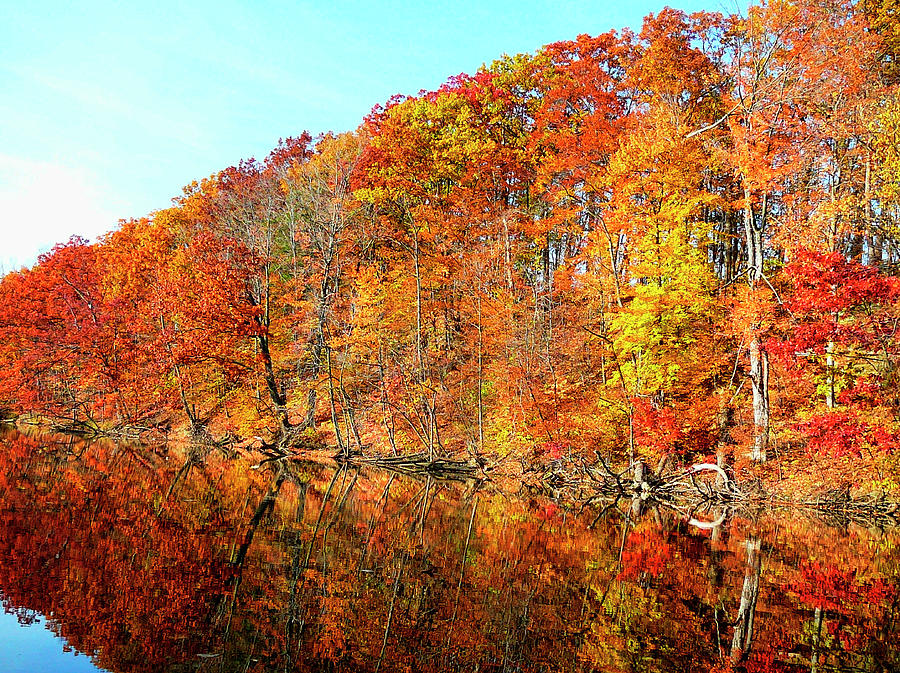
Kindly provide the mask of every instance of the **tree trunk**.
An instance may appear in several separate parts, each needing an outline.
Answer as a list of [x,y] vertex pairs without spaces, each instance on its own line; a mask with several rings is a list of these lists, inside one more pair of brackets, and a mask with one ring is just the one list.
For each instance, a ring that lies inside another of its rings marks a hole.
[[504,245],[505,267],[506,280],[507,284],[507,288],[511,293],[514,286],[512,272],[511,249],[509,227],[507,217],[504,213],[502,218],[504,233]]
[[282,433],[286,433],[291,427],[288,417],[286,406],[286,399],[284,394],[279,388],[270,351],[268,336],[264,335],[259,335],[257,340],[264,366],[264,380],[271,400],[275,408],[275,415],[281,427]]
[[829,409],[833,409],[836,405],[835,382],[835,370],[834,347],[834,341],[829,341],[826,347],[826,404]]
[[[766,214],[762,212],[759,217],[755,216],[751,200],[752,196],[747,188],[745,191],[744,221],[747,252],[748,277],[753,288],[757,281],[762,277],[763,269],[763,232]],[[765,203],[762,208],[766,208]]]
[[[753,440],[750,455],[752,460],[762,462],[766,460],[769,435],[769,377],[768,356],[757,334],[758,326],[753,326],[750,338],[750,370],[749,375],[752,386],[752,400],[754,424]],[[767,199],[764,195],[759,216],[755,216],[749,189],[745,189],[744,221],[747,251],[748,281],[752,290],[763,276],[763,232],[765,227]]]
[[477,301],[478,309],[478,336],[477,359],[477,382],[478,390],[477,398],[478,450],[479,454],[484,452],[484,418],[483,395],[483,340],[482,307],[480,296]]
[[767,453],[769,434],[768,355],[763,345],[759,342],[758,337],[754,334],[751,339],[749,348],[750,354],[750,377],[752,388],[752,398],[754,425],[753,441],[750,456],[753,461],[762,462],[767,459]]
[[334,376],[330,349],[326,349],[327,372],[328,376],[328,384],[330,408],[332,422],[334,429],[336,441],[340,454],[345,456],[349,456],[349,447],[345,448],[338,420],[337,410],[335,396]]
[[[720,469],[725,470],[728,466],[727,447],[734,442],[730,431],[734,424],[734,410],[729,406],[722,410],[718,416],[719,433],[716,452],[716,464]],[[725,480],[721,475],[717,475],[716,482],[716,487],[721,488],[725,487]]]
[[423,316],[421,275],[420,270],[418,230],[415,230],[414,237],[413,259],[416,290],[416,351],[418,375],[417,378],[418,383],[423,383],[425,379],[425,371],[423,353]]

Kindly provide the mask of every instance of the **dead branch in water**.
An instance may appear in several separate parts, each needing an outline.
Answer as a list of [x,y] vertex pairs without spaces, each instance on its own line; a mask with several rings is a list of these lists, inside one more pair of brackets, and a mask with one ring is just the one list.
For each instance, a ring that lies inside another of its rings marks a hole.
[[457,460],[445,458],[432,458],[426,453],[381,457],[367,457],[356,455],[347,457],[340,454],[334,458],[340,462],[355,465],[370,465],[396,472],[415,475],[426,475],[438,478],[463,480],[477,478],[481,475],[482,465],[476,461],[468,460]]
[[[702,528],[717,527],[725,518],[724,511],[770,508],[787,508],[804,510],[832,525],[845,525],[851,522],[866,526],[891,527],[900,525],[900,503],[890,500],[883,494],[851,495],[848,487],[836,488],[817,495],[795,500],[780,499],[768,493],[756,482],[738,484],[718,464],[702,463],[658,475],[641,468],[639,463],[618,473],[598,455],[597,464],[566,464],[559,460],[542,475],[542,484],[551,494],[561,497],[573,494],[588,494],[574,497],[582,502],[582,508],[598,505],[601,509],[592,526],[621,501],[630,501],[636,513],[644,502],[666,506],[682,512],[692,525]],[[696,520],[693,513],[704,507],[717,509],[721,513],[714,522]],[[707,475],[715,475],[715,480],[707,479]]]
[[[729,503],[751,499],[728,475],[723,469],[712,463],[696,464],[681,470],[674,470],[661,474],[649,470],[639,461],[621,471],[614,470],[596,451],[597,463],[590,465],[583,461],[579,464],[558,461],[550,465],[540,478],[540,483],[552,492],[562,493],[568,491],[588,494],[588,499],[637,499],[643,501],[650,500],[660,502]],[[717,480],[713,483],[700,477],[713,473]]]

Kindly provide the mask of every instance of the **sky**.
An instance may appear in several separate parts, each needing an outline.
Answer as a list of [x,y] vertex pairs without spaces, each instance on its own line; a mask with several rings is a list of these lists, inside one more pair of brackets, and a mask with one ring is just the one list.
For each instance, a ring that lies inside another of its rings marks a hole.
[[[91,239],[113,229],[120,218],[140,217],[170,205],[183,186],[250,157],[265,157],[281,137],[355,129],[372,107],[396,93],[412,94],[440,86],[449,76],[474,71],[504,54],[531,53],[547,43],[624,27],[639,28],[643,15],[657,12],[667,3],[654,0],[528,0],[432,2],[332,0],[328,2],[200,0],[169,2],[0,0],[0,274],[33,264],[39,254],[76,234]],[[734,0],[669,0],[681,10],[735,11]]]

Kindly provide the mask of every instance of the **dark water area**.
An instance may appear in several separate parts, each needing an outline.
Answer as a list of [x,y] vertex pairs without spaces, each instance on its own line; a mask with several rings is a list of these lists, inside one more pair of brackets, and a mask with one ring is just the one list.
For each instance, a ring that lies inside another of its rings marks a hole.
[[183,462],[157,449],[7,430],[0,437],[0,598],[6,613],[0,621],[0,670],[149,672],[340,671],[887,671],[900,670],[900,533],[825,523],[797,512],[730,516],[716,529],[697,528],[683,513],[650,509],[637,520],[613,508],[594,525],[599,509],[571,512],[544,498],[510,497],[490,487],[396,476],[380,471],[307,464],[257,466],[211,453],[201,464],[182,471]]

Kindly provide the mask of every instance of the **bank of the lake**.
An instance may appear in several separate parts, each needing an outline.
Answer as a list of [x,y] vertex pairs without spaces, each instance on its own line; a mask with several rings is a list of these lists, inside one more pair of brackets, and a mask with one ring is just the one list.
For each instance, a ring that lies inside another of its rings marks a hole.
[[439,453],[396,452],[395,447],[366,445],[365,451],[345,452],[326,444],[321,435],[309,435],[287,447],[261,438],[241,439],[204,426],[199,432],[184,423],[163,429],[157,426],[73,427],[36,416],[0,420],[0,426],[17,427],[29,432],[57,432],[87,439],[140,443],[161,448],[185,468],[215,451],[251,462],[255,468],[274,462],[312,462],[333,466],[342,464],[365,465],[397,473],[478,482],[480,487],[514,496],[526,493],[540,494],[570,508],[581,508],[592,503],[641,499],[689,510],[717,505],[746,510],[798,508],[817,512],[827,517],[843,517],[885,525],[900,525],[900,455],[868,451],[853,455],[824,455],[808,451],[804,445],[784,445],[763,462],[751,460],[748,448],[731,446],[727,454],[704,457],[696,453],[668,454],[651,464],[642,459],[630,464],[621,457],[626,451],[593,451],[593,460],[584,460],[585,451],[519,454],[500,451],[443,455]]

